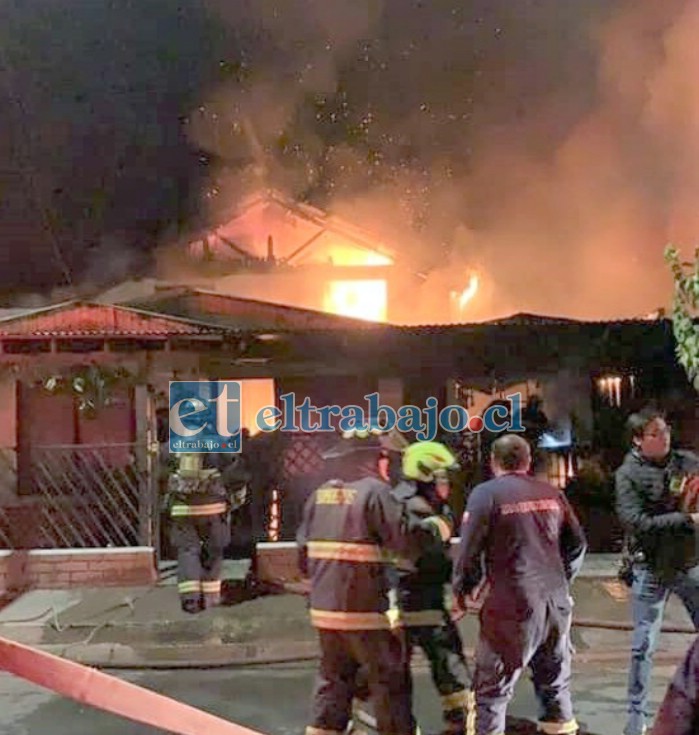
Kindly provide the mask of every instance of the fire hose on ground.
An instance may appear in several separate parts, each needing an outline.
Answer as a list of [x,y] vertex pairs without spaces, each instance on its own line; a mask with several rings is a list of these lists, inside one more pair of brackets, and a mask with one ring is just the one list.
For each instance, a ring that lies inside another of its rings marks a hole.
[[76,701],[120,716],[137,722],[153,726],[180,735],[260,735],[259,732],[222,719],[191,706],[91,668],[0,637],[0,668],[19,677]]
[[[200,735],[205,732],[209,735],[262,735],[256,731],[222,719],[191,706],[87,666],[4,638],[0,638],[0,669],[76,701],[140,723],[154,726],[179,735]],[[588,619],[573,620],[574,627],[622,631],[630,631],[634,627],[629,623]],[[271,657],[266,661],[257,659],[254,663],[258,665],[268,663],[290,663],[317,659],[317,655],[299,656],[290,657]],[[370,714],[359,711],[354,713],[358,725],[373,728],[376,722]],[[662,627],[663,633],[695,634],[694,630],[686,626],[667,625]],[[154,668],[143,664],[139,666],[110,666],[109,668],[137,669]],[[195,665],[170,667],[171,668],[205,668],[201,664]],[[227,666],[226,662],[216,662],[213,667]],[[464,613],[474,615],[478,611],[471,609]]]

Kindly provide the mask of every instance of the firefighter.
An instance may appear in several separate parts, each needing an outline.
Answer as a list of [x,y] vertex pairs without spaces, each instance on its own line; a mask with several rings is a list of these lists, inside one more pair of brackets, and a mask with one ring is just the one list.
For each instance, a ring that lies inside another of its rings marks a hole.
[[221,576],[224,550],[230,541],[229,518],[229,503],[225,486],[217,468],[203,468],[204,455],[198,453],[181,453],[179,457],[179,465],[168,481],[168,506],[171,523],[171,542],[177,548],[178,568],[178,588],[182,609],[190,614],[219,605],[221,598]]
[[[356,481],[330,480],[313,492],[306,503],[303,520],[297,535],[300,567],[304,576],[310,577],[310,620],[318,632],[321,654],[320,668],[313,698],[312,724],[306,729],[307,735],[342,735],[351,721],[353,697],[358,693],[358,674],[363,668],[374,708],[377,729],[380,735],[411,735],[415,730],[412,714],[412,695],[409,663],[404,632],[398,625],[397,612],[389,602],[394,555],[409,556],[417,549],[441,543],[438,524],[430,518],[411,525],[401,505],[391,493],[391,485],[376,476],[367,476]],[[389,451],[390,455],[400,460],[399,451]],[[356,437],[347,437],[348,441],[356,445]],[[367,454],[358,454],[357,464]]]
[[585,537],[562,491],[527,475],[531,462],[530,447],[523,437],[509,433],[493,442],[491,459],[494,478],[476,487],[471,494],[462,521],[460,546],[454,569],[454,593],[462,609],[467,595],[473,596],[483,581],[483,567],[488,588],[480,615],[480,634],[476,654],[475,689],[477,735],[500,735],[505,733],[506,709],[522,671],[529,666],[540,710],[538,730],[549,735],[567,735],[579,732],[573,713],[570,689],[572,599],[570,595],[570,583],[581,567],[586,547]]
[[444,735],[473,734],[475,711],[470,675],[463,651],[462,639],[445,602],[445,593],[450,585],[452,573],[450,541],[454,526],[452,513],[447,502],[453,478],[459,467],[456,457],[444,445],[434,442],[418,442],[409,446],[403,454],[402,465],[403,480],[392,492],[405,505],[407,512],[416,519],[436,517],[442,521],[444,533],[443,542],[419,558],[415,564],[398,564],[398,585],[401,619],[407,631],[409,650],[416,645],[420,647],[429,661],[432,679],[441,697],[444,725]]

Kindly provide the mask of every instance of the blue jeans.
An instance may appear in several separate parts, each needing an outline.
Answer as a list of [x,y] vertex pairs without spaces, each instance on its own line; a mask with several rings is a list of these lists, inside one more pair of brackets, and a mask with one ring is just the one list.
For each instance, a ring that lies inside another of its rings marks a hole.
[[665,606],[671,592],[675,592],[682,601],[694,625],[695,629],[699,630],[699,565],[679,574],[668,584],[660,581],[652,571],[643,567],[635,566],[633,572],[633,582],[631,592],[632,615],[634,628],[632,639],[632,651],[628,685],[628,717],[624,735],[641,735],[646,729],[648,692],[653,658],[662,624]]

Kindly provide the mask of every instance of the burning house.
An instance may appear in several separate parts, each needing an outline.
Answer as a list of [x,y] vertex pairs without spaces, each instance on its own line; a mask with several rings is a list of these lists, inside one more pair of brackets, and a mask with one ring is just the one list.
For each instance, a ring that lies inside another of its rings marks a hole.
[[[180,245],[168,251],[162,268],[165,279],[231,295],[279,303],[377,322],[415,323],[427,277],[398,245],[384,242],[363,228],[304,203],[299,203],[272,190],[244,199],[226,221],[189,237]],[[429,293],[430,303],[447,321],[462,322],[466,307],[478,288],[478,279],[472,274],[470,280],[442,293]]]
[[[549,462],[544,470],[551,481],[564,488],[578,471],[578,449],[584,445],[608,452],[611,467],[624,447],[623,420],[630,410],[651,398],[660,398],[674,414],[678,440],[688,446],[696,435],[696,399],[673,358],[674,343],[669,322],[663,319],[616,322],[590,322],[523,315],[487,323],[412,327],[377,323],[192,288],[163,286],[127,305],[71,301],[44,309],[9,314],[0,320],[0,391],[4,397],[0,460],[0,544],[6,548],[139,548],[142,556],[162,549],[158,527],[155,447],[158,410],[166,410],[169,380],[240,379],[245,407],[241,423],[254,431],[253,417],[262,406],[278,405],[282,393],[294,392],[298,403],[308,396],[313,406],[363,404],[363,396],[376,391],[387,406],[424,405],[427,397],[436,396],[440,406],[460,404],[472,415],[515,391],[542,397],[549,424],[540,437]],[[275,494],[268,530],[273,538],[293,538],[295,519],[317,468],[320,436],[301,432],[283,438],[276,450],[281,473],[267,491]],[[473,473],[466,486],[478,477],[468,441],[462,448]]]

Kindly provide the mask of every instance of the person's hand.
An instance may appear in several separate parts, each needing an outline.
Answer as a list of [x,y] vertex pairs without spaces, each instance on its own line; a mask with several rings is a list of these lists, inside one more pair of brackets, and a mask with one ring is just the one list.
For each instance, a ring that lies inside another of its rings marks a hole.
[[690,518],[695,526],[699,526],[699,513],[695,512],[696,513],[691,513],[689,514]]
[[453,598],[450,616],[453,622],[457,622],[465,616],[467,612],[467,604],[463,595],[459,595],[455,594]]
[[695,475],[691,475],[683,484],[682,493],[682,506],[685,511],[690,513],[695,513],[699,508],[699,476]]

